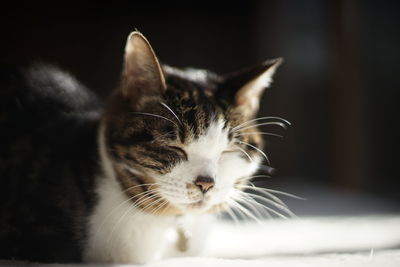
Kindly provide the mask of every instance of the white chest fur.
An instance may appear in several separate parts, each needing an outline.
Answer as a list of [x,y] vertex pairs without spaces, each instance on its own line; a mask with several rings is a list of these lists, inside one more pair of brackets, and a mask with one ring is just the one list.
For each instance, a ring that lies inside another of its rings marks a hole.
[[[100,198],[89,223],[89,234],[84,255],[85,260],[89,262],[143,263],[152,261],[168,257],[195,255],[201,253],[202,245],[206,240],[205,235],[211,224],[208,222],[209,218],[205,216],[197,217],[190,216],[178,218],[171,216],[156,216],[143,213],[133,206],[131,201],[121,192],[116,182],[108,178],[103,178],[98,188]],[[180,226],[192,236],[189,240],[187,251],[183,252],[179,251],[179,236]]]
[[[189,215],[184,217],[166,216],[156,216],[144,213],[134,206],[132,202],[123,191],[116,180],[114,172],[107,158],[105,151],[102,129],[100,129],[99,139],[100,149],[100,155],[102,162],[103,175],[99,177],[96,192],[98,196],[98,202],[89,220],[88,238],[84,250],[84,260],[88,262],[142,263],[149,262],[168,257],[196,255],[200,254],[206,239],[206,234],[211,226],[211,215]],[[191,236],[188,242],[186,251],[182,252],[179,248],[181,247],[183,230]]]

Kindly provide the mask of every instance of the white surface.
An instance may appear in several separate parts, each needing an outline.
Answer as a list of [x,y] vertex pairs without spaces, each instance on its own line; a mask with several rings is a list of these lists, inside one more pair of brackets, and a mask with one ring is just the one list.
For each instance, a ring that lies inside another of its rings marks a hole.
[[310,256],[292,256],[251,259],[246,260],[242,259],[231,260],[231,259],[194,258],[176,259],[167,260],[162,262],[147,265],[145,266],[158,267],[167,267],[171,266],[178,267],[204,267],[208,266],[225,267],[277,267],[299,267],[316,266],[320,267],[341,266],[349,266],[353,267],[360,266],[366,267],[373,266],[377,266],[381,267],[390,266],[396,267],[400,266],[400,250],[394,251],[386,251],[374,253],[371,255],[370,253],[360,254],[333,254]]
[[[244,267],[294,267],[312,267],[316,266],[321,267],[334,267],[338,266],[345,267],[349,266],[354,267],[360,266],[365,267],[372,267],[376,266],[381,267],[396,267],[400,266],[400,250],[395,250],[391,251],[384,251],[372,253],[340,254],[332,254],[309,256],[291,256],[273,257],[254,259],[228,259],[208,258],[200,257],[172,259],[162,261],[155,263],[144,265],[101,265],[104,266],[117,266],[170,267]],[[95,265],[71,265],[51,264],[46,266],[60,266],[64,267],[73,266],[97,266]],[[1,265],[11,265],[11,262],[0,262]],[[29,264],[29,266],[33,266],[36,264]],[[17,265],[25,265],[21,263]]]
[[[182,258],[169,259],[144,265],[102,265],[106,266],[135,266],[158,267],[205,267],[209,266],[224,267],[276,266],[280,267],[293,266],[361,266],[365,267],[372,266],[400,266],[400,215],[394,216],[380,215],[378,216],[339,217],[315,217],[284,221],[274,220],[265,222],[261,225],[257,224],[243,224],[235,226],[231,224],[223,223],[217,225],[208,244],[208,255],[200,257]],[[46,266],[75,266],[73,265],[59,265],[54,264]],[[13,262],[0,262],[8,265]]]
[[393,248],[400,245],[400,216],[379,215],[379,216],[337,217],[312,217],[299,219],[285,220],[275,220],[265,221],[262,225],[249,223],[249,224],[234,225],[230,224],[219,224],[211,236],[207,254],[212,256],[229,258],[234,257],[240,258],[257,257],[268,255],[288,255],[309,253],[350,252],[354,252]]

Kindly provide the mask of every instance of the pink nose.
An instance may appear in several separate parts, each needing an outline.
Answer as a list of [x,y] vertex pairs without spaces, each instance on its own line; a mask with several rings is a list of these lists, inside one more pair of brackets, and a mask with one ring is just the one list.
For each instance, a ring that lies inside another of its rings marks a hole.
[[206,176],[198,176],[195,182],[194,183],[203,193],[204,194],[210,189],[214,186],[215,183],[213,178]]

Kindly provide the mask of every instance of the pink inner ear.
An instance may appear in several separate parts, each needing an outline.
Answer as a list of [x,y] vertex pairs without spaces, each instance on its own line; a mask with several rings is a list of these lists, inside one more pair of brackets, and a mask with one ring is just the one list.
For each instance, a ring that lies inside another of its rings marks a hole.
[[236,104],[240,106],[241,105],[245,105],[247,101],[246,102],[246,97],[242,95],[242,96],[237,97],[236,102]]

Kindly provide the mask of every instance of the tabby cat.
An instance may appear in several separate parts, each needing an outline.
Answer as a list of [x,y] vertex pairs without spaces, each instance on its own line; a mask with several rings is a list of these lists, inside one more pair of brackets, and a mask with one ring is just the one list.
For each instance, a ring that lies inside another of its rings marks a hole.
[[259,65],[226,75],[218,75],[209,71],[194,69],[181,70],[160,63],[146,38],[140,32],[132,32],[127,41],[120,83],[103,105],[94,94],[77,82],[74,78],[54,67],[38,64],[23,68],[1,68],[0,116],[1,142],[0,169],[0,258],[46,262],[95,262],[144,263],[168,257],[201,254],[213,215],[237,203],[233,200],[244,193],[240,190],[257,170],[266,155],[261,151],[263,144],[257,124],[285,124],[283,120],[275,121],[254,119],[259,107],[261,94],[271,81],[271,77],[283,60],[279,59],[266,61]]

